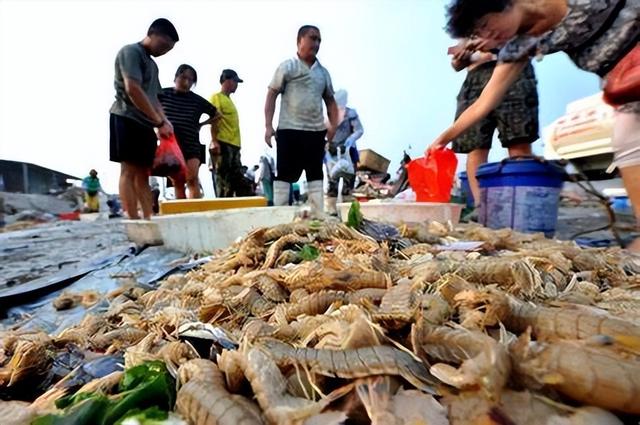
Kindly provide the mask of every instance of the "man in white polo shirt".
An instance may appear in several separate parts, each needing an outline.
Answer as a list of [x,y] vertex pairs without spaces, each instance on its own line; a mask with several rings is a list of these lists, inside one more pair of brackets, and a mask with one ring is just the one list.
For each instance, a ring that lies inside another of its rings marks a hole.
[[[319,62],[316,57],[320,46],[321,38],[319,28],[306,24],[299,29],[297,37],[297,56],[280,63],[269,86],[265,106],[265,142],[272,147],[271,137],[275,136],[277,144],[277,174],[274,183],[274,205],[287,205],[289,196],[290,184],[297,182],[304,169],[308,185],[308,196],[312,215],[319,216],[323,211],[323,160],[325,153],[326,140],[332,140],[337,122],[338,112],[331,80],[329,73]],[[273,121],[276,98],[281,94],[281,99],[278,129],[274,132]],[[326,104],[330,128],[326,129],[322,101]]]

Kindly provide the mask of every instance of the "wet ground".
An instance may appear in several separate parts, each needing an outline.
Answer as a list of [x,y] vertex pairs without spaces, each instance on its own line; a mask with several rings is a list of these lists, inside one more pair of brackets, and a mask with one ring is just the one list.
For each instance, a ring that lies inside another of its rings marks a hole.
[[99,220],[94,222],[72,221],[61,221],[40,224],[27,229],[10,232],[0,233],[0,290],[38,278],[56,273],[74,266],[81,262],[107,257],[124,251],[133,245],[127,239],[121,220]]
[[[559,212],[557,229],[555,237],[562,240],[576,239],[580,242],[590,240],[595,244],[597,240],[604,245],[607,244],[616,245],[616,239],[612,231],[609,229],[592,232],[587,231],[598,229],[608,225],[610,222],[606,210],[601,204],[594,202],[588,202],[580,206],[562,206]],[[619,235],[624,241],[629,242],[635,237],[640,235],[634,228],[635,221],[633,216],[629,213],[616,213],[614,223]],[[588,232],[575,237],[576,234],[586,232]]]

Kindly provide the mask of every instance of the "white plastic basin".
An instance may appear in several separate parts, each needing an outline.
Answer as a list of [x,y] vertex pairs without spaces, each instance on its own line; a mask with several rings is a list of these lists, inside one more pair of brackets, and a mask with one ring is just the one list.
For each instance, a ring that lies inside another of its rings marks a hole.
[[[458,224],[463,205],[459,204],[445,203],[417,202],[382,202],[371,201],[360,203],[362,213],[365,218],[376,221],[381,221],[393,223],[422,223],[429,220],[436,221],[444,223],[449,221],[454,224]],[[343,221],[347,220],[350,203],[338,203],[340,215]]]
[[244,236],[255,228],[266,227],[292,222],[299,207],[261,207],[232,209],[204,212],[178,214],[154,217],[152,221],[157,223],[165,246],[185,252],[197,252],[210,251],[227,247],[240,237]]

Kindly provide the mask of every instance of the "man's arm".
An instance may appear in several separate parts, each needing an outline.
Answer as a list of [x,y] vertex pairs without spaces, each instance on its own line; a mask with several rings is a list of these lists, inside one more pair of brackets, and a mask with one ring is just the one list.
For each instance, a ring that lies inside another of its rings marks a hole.
[[202,123],[202,125],[210,124],[210,129],[211,141],[209,145],[209,151],[211,157],[220,153],[220,143],[217,137],[218,132],[221,118],[222,118],[221,107],[218,95],[213,95],[209,102],[215,110],[215,113],[209,119]]
[[517,79],[527,64],[528,60],[523,61],[506,63],[499,63],[495,68],[489,81],[476,101],[463,112],[454,123],[433,142],[427,150],[444,148],[450,142],[478,123],[499,105],[508,90]]
[[148,97],[138,82],[130,78],[125,77],[124,79],[125,91],[134,106],[144,113],[153,124],[158,128],[161,135],[167,136],[173,133],[173,127],[166,118],[160,104],[157,100],[155,102],[148,98]]
[[268,88],[267,94],[265,102],[264,112],[265,116],[265,142],[269,147],[273,147],[272,146],[271,138],[275,135],[275,131],[273,127],[273,119],[275,111],[275,106],[278,93],[277,91],[271,88]]
[[218,113],[211,123],[210,129],[211,141],[209,147],[210,154],[214,155],[215,154],[219,154],[221,148],[217,136],[219,124],[219,120],[222,116]]
[[332,141],[335,134],[336,129],[338,125],[338,107],[333,94],[328,94],[324,96],[325,105],[327,109],[327,113],[329,121],[329,126],[326,137],[328,141]]

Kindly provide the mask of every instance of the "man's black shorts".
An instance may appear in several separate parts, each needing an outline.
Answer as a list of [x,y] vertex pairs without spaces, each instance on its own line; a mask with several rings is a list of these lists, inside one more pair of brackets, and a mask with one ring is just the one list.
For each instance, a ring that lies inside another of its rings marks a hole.
[[278,129],[276,133],[277,153],[277,173],[276,180],[284,181],[290,183],[297,183],[304,169],[307,182],[323,180],[323,161],[325,153],[325,139],[326,131],[309,131],[286,129]]
[[152,166],[157,146],[157,136],[152,127],[146,126],[132,119],[117,115],[111,113],[110,118],[110,160],[114,162],[124,162],[147,167]]
[[[479,123],[453,141],[453,150],[458,153],[468,153],[475,149],[490,149],[494,132],[498,128],[500,142],[505,149],[514,144],[532,143],[538,139],[539,135],[537,83],[533,67],[530,62],[516,81],[508,90],[500,105]],[[456,118],[477,100],[493,73],[496,62],[487,62],[468,72],[467,76],[457,97],[457,107]]]

